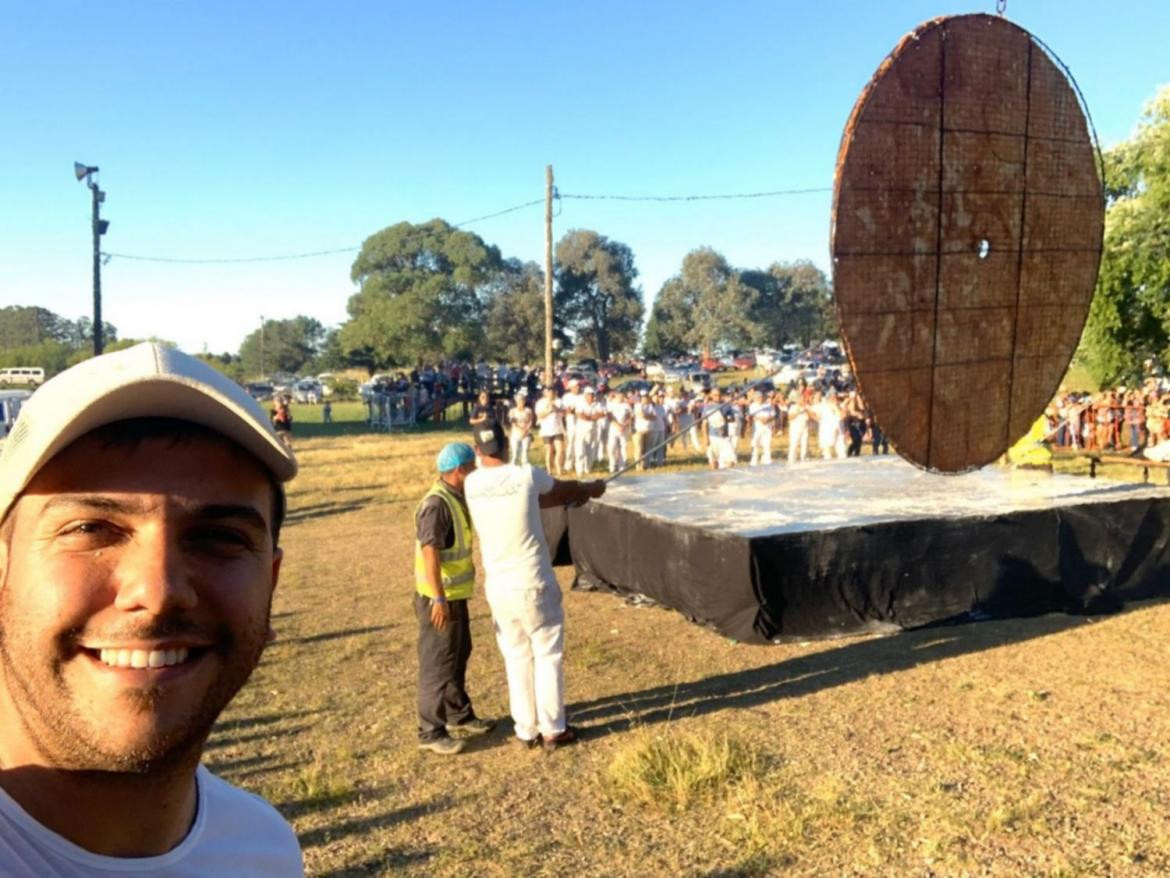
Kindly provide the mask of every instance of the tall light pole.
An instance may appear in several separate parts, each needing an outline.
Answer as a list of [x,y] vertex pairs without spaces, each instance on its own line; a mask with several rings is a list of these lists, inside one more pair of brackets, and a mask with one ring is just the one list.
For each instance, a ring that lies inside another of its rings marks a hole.
[[104,202],[106,193],[100,189],[94,176],[100,169],[96,166],[88,166],[75,161],[74,166],[75,176],[78,181],[84,180],[92,192],[93,281],[93,334],[94,356],[100,355],[103,350],[103,327],[101,307],[101,267],[100,238],[108,231],[109,222],[100,218],[100,205]]

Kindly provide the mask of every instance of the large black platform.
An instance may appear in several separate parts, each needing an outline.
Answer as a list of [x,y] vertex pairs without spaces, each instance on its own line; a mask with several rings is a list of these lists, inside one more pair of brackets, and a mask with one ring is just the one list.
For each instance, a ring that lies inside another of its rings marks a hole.
[[1124,600],[1170,593],[1170,489],[993,467],[958,477],[922,472],[897,458],[869,458],[711,472],[659,474],[617,481],[602,500],[546,518],[546,531],[560,561],[572,561],[582,582],[627,593],[644,595],[730,637],[756,643],[858,632],[892,626],[910,627],[966,615],[1028,615],[1056,610],[1097,612],[1119,607]]

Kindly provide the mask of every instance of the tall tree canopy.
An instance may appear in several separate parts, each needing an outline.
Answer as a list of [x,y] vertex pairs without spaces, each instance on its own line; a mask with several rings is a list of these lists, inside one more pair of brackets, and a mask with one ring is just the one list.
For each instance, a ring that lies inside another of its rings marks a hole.
[[806,345],[838,335],[836,316],[834,311],[830,284],[824,273],[810,261],[802,260],[790,263],[776,262],[763,271],[755,270],[743,271],[740,276],[742,283],[757,292],[750,314],[755,344],[772,347],[788,343]]
[[480,351],[483,338],[483,305],[480,292],[501,270],[500,252],[473,233],[455,229],[440,218],[418,225],[402,222],[376,233],[365,241],[353,265],[351,275],[361,289],[348,300],[349,320],[341,327],[340,346],[378,368],[447,356],[469,356]]
[[556,245],[556,312],[563,328],[571,335],[579,352],[592,353],[604,362],[617,352],[634,351],[644,310],[641,291],[634,283],[637,276],[632,250],[626,245],[589,230],[569,230]]
[[515,364],[534,364],[543,362],[544,340],[544,273],[536,263],[522,263],[513,259],[507,261],[487,294],[485,337],[487,349],[496,357]]
[[[93,345],[92,320],[84,315],[73,322],[41,306],[7,306],[0,309],[0,350],[28,346],[33,346],[46,342],[58,342],[72,349],[78,349]],[[117,340],[117,331],[114,326],[103,321],[104,336],[107,341]]]
[[239,357],[244,374],[257,375],[285,372],[295,374],[301,372],[305,366],[315,360],[327,335],[320,321],[301,315],[290,319],[265,319],[263,327],[255,330],[246,337],[241,345]]
[[750,317],[758,293],[741,281],[740,275],[721,254],[708,246],[690,251],[683,259],[680,273],[666,281],[656,298],[647,330],[645,346],[647,353],[655,355],[699,349],[706,355],[719,344],[741,347],[752,343],[754,330]]
[[1096,292],[1079,355],[1094,377],[1103,384],[1139,378],[1148,359],[1165,368],[1170,367],[1170,86],[1166,86],[1147,106],[1134,136],[1105,153],[1107,206],[1103,258]]

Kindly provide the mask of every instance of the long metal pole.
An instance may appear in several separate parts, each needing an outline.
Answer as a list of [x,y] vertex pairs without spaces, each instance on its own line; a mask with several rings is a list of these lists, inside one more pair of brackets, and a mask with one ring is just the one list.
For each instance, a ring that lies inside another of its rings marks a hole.
[[544,387],[552,387],[553,377],[553,328],[554,324],[553,301],[553,248],[552,225],[552,208],[554,187],[553,180],[553,168],[551,164],[546,167],[545,257],[545,354]]
[[89,185],[92,191],[93,274],[93,338],[94,356],[100,356],[103,351],[103,330],[101,303],[100,230],[100,190],[97,184],[91,181]]
[[[682,439],[682,432],[666,437],[664,440],[643,453],[640,457],[628,463],[620,469],[601,479],[607,483],[626,473],[644,461],[654,453],[677,439]],[[754,388],[749,387],[731,395],[720,402],[727,404],[735,402],[749,395]],[[693,423],[688,429],[696,429],[719,410],[713,409]]]

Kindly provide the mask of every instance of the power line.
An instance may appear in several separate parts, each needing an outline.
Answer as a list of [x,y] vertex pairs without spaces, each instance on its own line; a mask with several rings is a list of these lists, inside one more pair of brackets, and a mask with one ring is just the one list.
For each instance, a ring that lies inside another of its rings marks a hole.
[[750,199],[823,193],[832,192],[832,187],[818,187],[814,188],[776,190],[744,193],[676,195],[667,196],[653,195],[589,194],[558,194],[558,198],[581,200],[607,200],[631,202],[675,202]]
[[[582,194],[582,193],[566,194],[554,191],[554,200],[642,202],[696,202],[722,200],[737,200],[806,195],[832,192],[832,187],[815,187],[739,193],[666,195]],[[108,261],[113,258],[144,262],[176,264],[231,264],[264,263],[298,260],[360,251],[361,245],[287,254],[246,257],[223,257],[191,258],[143,255],[111,252],[103,252],[102,256]],[[542,204],[545,199],[536,199],[453,224],[451,228],[461,228]],[[405,240],[426,237],[430,232],[421,232],[416,236],[409,236]],[[562,211],[558,202],[557,216]]]
[[[189,258],[150,256],[118,253],[102,253],[107,258],[117,258],[138,261],[177,264],[230,264],[271,262],[296,260],[359,251],[361,245],[347,247],[290,254],[250,257],[198,258]],[[451,228],[459,228],[498,217],[533,206],[544,203],[544,199],[537,199],[453,224]],[[423,232],[405,239],[426,237],[430,232]]]

